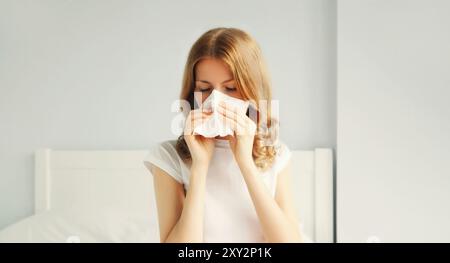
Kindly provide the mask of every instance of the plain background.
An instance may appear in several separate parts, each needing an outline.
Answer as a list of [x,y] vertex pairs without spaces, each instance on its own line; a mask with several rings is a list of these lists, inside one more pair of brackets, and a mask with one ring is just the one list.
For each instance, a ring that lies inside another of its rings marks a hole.
[[33,213],[33,153],[37,148],[70,149],[146,149],[163,140],[176,138],[171,132],[171,120],[177,114],[170,111],[172,102],[178,98],[183,67],[190,47],[201,34],[211,28],[221,26],[242,28],[252,34],[262,47],[271,73],[275,97],[280,103],[281,138],[293,149],[336,148],[336,2],[331,0],[253,1],[197,1],[82,0],[72,1],[50,0],[0,0],[0,229]]
[[338,0],[338,82],[337,221],[337,236],[339,242],[363,242],[370,241],[393,242],[450,242],[450,54],[450,0],[396,0],[390,1],[368,0]]

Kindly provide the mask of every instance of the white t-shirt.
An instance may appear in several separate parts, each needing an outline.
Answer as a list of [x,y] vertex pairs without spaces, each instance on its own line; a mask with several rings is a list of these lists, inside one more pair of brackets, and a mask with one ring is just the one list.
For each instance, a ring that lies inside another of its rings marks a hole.
[[[264,242],[264,238],[256,212],[246,185],[245,181],[235,160],[228,141],[219,139],[215,139],[215,145],[214,153],[209,167],[206,181],[205,196],[204,219],[204,242]],[[190,169],[179,156],[175,148],[176,140],[164,141],[151,150],[144,161],[152,164],[163,170],[177,181],[183,185],[185,190],[189,190]],[[285,144],[280,144],[280,148],[273,164],[270,169],[261,174],[261,178],[272,195],[275,196],[277,176],[287,163],[291,156],[291,152]]]

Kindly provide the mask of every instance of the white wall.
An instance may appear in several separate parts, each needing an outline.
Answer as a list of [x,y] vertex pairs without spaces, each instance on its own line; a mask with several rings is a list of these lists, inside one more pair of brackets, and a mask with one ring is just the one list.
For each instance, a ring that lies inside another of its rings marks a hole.
[[377,236],[379,240],[386,242],[420,242],[441,241],[450,242],[450,102],[450,1],[442,0],[425,1],[415,0],[340,0],[338,8],[338,113],[337,236],[339,242],[365,242],[369,236]]
[[188,50],[195,39],[207,29],[218,26],[236,26],[248,31],[258,40],[266,56],[273,78],[275,93],[281,104],[281,136],[292,148],[335,147],[336,108],[335,77],[335,19],[336,5],[334,0],[248,1],[126,1],[88,0],[72,1],[44,0],[37,1],[13,0],[0,0],[0,228],[31,214],[33,209],[33,151],[44,146],[59,149],[144,149],[161,140],[174,138],[170,131],[170,121],[175,114],[170,111],[170,104],[178,97],[182,70]]

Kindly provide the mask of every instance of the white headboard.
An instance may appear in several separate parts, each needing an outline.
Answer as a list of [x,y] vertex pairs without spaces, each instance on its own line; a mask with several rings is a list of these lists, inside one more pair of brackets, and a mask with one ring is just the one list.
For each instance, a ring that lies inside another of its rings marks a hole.
[[[143,160],[149,152],[145,150],[99,151],[73,151],[42,149],[35,152],[35,213],[56,209],[85,208],[91,211],[95,211],[96,207],[107,206],[118,206],[126,212],[130,209],[147,211],[156,221],[156,206],[154,201],[152,176],[143,164]],[[315,242],[333,242],[333,202],[333,161],[331,149],[316,149],[312,151],[292,151],[294,195],[302,224],[307,235]]]

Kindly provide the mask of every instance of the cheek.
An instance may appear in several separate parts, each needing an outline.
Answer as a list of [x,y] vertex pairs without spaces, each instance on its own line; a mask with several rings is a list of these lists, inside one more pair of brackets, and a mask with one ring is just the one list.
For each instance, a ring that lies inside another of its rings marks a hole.
[[195,96],[196,101],[199,101],[203,103],[209,96],[212,93],[210,92],[201,92],[197,90],[195,91],[196,93],[196,98]]
[[234,91],[232,92],[225,90],[223,90],[223,93],[227,94],[227,95],[237,99],[241,99],[242,100],[244,99],[243,96],[239,90]]
[[206,93],[202,93],[202,102],[204,102],[211,94],[211,92],[204,92]]
[[236,92],[229,93],[229,96],[234,97],[234,98],[244,100],[243,96],[242,95],[239,91],[234,91]]

